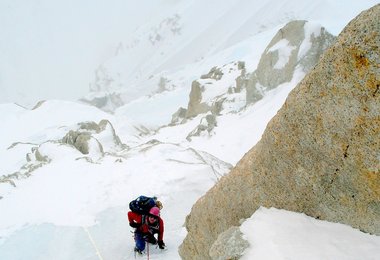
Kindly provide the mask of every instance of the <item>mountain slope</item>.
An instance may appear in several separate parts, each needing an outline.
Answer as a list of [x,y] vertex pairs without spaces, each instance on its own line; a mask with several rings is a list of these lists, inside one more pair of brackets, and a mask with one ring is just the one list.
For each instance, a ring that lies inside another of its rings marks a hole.
[[[194,0],[189,2],[181,1],[166,9],[158,15],[151,18],[150,22],[140,26],[134,34],[133,38],[121,43],[115,55],[99,66],[96,72],[96,77],[91,84],[91,88],[94,92],[83,98],[89,102],[97,98],[117,94],[116,102],[109,99],[107,105],[102,104],[105,109],[113,111],[114,109],[139,97],[154,93],[158,90],[160,76],[171,80],[171,75],[166,73],[169,70],[176,70],[193,63],[198,70],[202,68],[198,74],[207,72],[210,68],[204,63],[221,66],[238,59],[237,54],[241,57],[249,55],[248,49],[240,49],[244,54],[235,52],[218,62],[208,60],[210,56],[215,55],[265,31],[274,30],[274,32],[286,23],[292,20],[304,20],[315,21],[326,27],[327,31],[337,34],[342,27],[354,16],[356,10],[362,10],[373,5],[377,1],[369,1],[358,3],[350,3],[354,9],[347,12],[338,12],[346,5],[341,1],[330,1],[322,0],[318,1],[286,2],[278,0],[269,2],[242,0],[238,1],[230,0],[221,2],[216,0],[204,1]],[[186,86],[195,78],[191,77],[186,80]],[[177,83],[173,82],[174,87],[179,87]],[[249,62],[249,60],[243,59],[242,61]]]
[[240,220],[248,217],[256,211],[260,206],[273,207],[304,213],[315,218],[346,224],[372,234],[380,235],[380,213],[379,209],[380,193],[379,159],[380,141],[380,102],[379,85],[380,72],[379,63],[380,22],[377,18],[380,13],[380,3],[370,9],[363,12],[347,25],[334,45],[326,51],[317,65],[297,86],[290,94],[282,107],[269,123],[260,141],[242,158],[231,172],[223,178],[196,203],[186,221],[186,226],[189,233],[180,248],[180,254],[185,259],[210,259],[209,251],[214,242],[230,227],[238,225]]

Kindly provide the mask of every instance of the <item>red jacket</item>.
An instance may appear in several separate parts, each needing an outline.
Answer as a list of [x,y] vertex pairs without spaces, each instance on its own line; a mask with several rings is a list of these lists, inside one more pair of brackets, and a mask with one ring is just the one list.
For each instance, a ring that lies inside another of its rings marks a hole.
[[141,215],[137,213],[130,211],[128,213],[128,219],[130,223],[134,222],[135,223],[141,224],[141,226],[135,230],[138,232],[140,232],[144,234],[149,234],[147,233],[153,234],[158,233],[158,241],[163,241],[164,225],[163,221],[160,217],[156,217],[158,218],[158,222],[154,223],[153,226],[150,222],[149,224],[148,215]]

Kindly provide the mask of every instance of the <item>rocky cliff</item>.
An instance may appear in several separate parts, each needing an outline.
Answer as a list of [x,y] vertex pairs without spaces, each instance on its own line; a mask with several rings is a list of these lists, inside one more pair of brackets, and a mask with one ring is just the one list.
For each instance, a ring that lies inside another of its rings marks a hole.
[[190,214],[186,220],[187,236],[180,248],[180,254],[183,259],[210,259],[209,251],[219,234],[233,226],[239,226],[239,220],[251,216],[259,206],[282,208],[292,211],[301,212],[319,219],[348,224],[363,231],[380,235],[380,39],[380,4],[362,13],[349,23],[339,36],[335,44],[325,52],[317,65],[290,94],[286,102],[269,124],[259,143],[247,153],[230,173],[224,177],[194,205]]
[[296,20],[288,23],[278,31],[265,50],[261,57],[257,68],[255,72],[251,74],[249,78],[246,82],[246,87],[247,91],[246,96],[247,104],[253,103],[259,100],[263,97],[263,92],[270,90],[286,82],[290,82],[295,72],[298,67],[306,73],[310,71],[319,60],[323,52],[335,41],[335,37],[326,31],[324,27],[305,21]]

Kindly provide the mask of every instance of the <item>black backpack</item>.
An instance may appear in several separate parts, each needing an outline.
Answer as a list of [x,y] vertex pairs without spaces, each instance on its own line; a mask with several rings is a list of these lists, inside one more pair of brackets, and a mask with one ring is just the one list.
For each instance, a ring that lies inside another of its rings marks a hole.
[[149,197],[141,195],[137,198],[129,203],[129,206],[130,210],[139,214],[149,214],[150,209],[156,205],[157,198],[155,197]]

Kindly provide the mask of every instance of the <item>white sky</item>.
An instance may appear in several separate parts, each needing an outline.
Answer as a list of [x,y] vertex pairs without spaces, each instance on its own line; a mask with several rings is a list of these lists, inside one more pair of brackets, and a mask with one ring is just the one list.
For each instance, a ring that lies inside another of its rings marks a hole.
[[[118,42],[128,37],[138,24],[148,17],[141,17],[141,13],[148,15],[156,5],[166,1],[148,0],[141,1],[125,0],[99,0],[95,1],[87,0],[80,1],[70,0],[35,0],[31,1],[21,0],[0,0],[0,103],[26,99],[29,95],[47,99],[55,98],[70,99],[79,97],[87,92],[89,83],[94,77],[94,69],[114,52]],[[147,12],[141,12],[140,8],[148,8]]]

